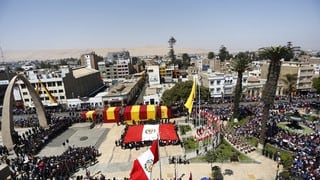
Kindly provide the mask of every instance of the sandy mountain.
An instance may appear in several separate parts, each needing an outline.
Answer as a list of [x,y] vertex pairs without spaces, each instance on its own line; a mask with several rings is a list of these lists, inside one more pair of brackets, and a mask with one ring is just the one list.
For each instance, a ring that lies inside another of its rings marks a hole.
[[[80,58],[81,55],[87,53],[94,51],[98,55],[105,57],[108,52],[115,52],[125,50],[129,51],[131,56],[148,56],[157,55],[162,56],[167,55],[168,51],[169,51],[168,47],[162,46],[146,46],[148,47],[125,48],[103,48],[81,49],[72,49],[50,50],[30,50],[4,51],[3,53],[4,61],[32,60],[43,60],[56,59],[69,58],[71,57],[76,58]],[[176,54],[186,53],[191,54],[205,54],[209,51],[204,49],[190,48],[174,48]]]

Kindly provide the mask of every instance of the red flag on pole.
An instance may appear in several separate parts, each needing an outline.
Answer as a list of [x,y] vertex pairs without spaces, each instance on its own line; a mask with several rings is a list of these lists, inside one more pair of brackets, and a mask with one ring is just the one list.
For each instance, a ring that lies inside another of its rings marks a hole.
[[158,149],[158,140],[154,141],[153,140],[152,146],[145,152],[137,158],[134,162],[130,175],[130,180],[149,180],[151,177],[152,168],[155,163],[159,160]]

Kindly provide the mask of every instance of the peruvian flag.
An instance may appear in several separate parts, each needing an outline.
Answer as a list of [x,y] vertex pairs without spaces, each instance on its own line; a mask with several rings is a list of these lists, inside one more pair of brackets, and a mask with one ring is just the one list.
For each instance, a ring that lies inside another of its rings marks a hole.
[[158,147],[158,140],[154,140],[156,141],[153,141],[152,145],[147,151],[142,154],[135,160],[134,161],[132,169],[130,175],[130,180],[149,180],[151,177],[152,168],[155,163],[159,160]]

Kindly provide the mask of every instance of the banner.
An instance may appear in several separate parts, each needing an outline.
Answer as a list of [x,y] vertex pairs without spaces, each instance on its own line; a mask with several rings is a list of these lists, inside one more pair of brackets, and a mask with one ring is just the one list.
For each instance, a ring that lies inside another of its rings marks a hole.
[[103,110],[103,118],[105,123],[119,122],[120,120],[120,113],[121,107],[108,107]]
[[96,111],[95,110],[91,110],[91,111],[86,112],[86,117],[87,119],[96,120]]
[[168,140],[175,141],[179,140],[179,138],[175,129],[175,125],[173,124],[161,124],[157,125],[141,125],[129,126],[125,134],[124,133],[123,143],[139,142],[147,140],[156,140],[159,133],[159,139],[162,140]]
[[193,84],[193,85],[189,96],[185,104],[183,105],[188,109],[188,113],[191,114],[192,109],[193,105],[193,101],[196,95],[196,82],[194,77]]

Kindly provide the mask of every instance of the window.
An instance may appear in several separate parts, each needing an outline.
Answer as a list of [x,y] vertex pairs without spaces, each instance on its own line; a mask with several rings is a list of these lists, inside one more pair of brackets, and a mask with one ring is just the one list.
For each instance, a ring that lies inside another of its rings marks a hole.
[[153,72],[153,69],[149,69],[148,72]]
[[217,85],[220,85],[221,81],[219,80],[217,80]]
[[28,93],[27,92],[23,92],[23,95],[27,95]]
[[62,86],[62,81],[58,81],[57,84],[57,86]]
[[61,101],[62,99],[66,99],[65,98],[64,96],[60,96]]
[[61,89],[57,91],[59,91],[59,93],[63,93],[63,90]]
[[210,81],[210,85],[214,85],[214,81]]

